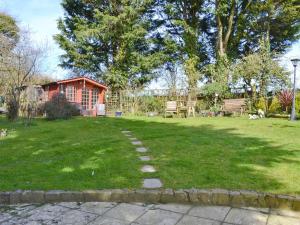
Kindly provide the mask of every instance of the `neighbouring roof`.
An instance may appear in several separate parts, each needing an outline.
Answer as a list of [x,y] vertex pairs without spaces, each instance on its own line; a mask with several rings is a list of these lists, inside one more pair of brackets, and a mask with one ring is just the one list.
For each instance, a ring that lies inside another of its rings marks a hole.
[[54,82],[48,83],[41,86],[46,86],[54,84],[63,84],[76,81],[80,81],[80,80],[88,82],[96,86],[103,88],[107,90],[108,88],[108,87],[92,79],[85,77],[74,77],[76,78],[64,79],[66,80],[61,80]]

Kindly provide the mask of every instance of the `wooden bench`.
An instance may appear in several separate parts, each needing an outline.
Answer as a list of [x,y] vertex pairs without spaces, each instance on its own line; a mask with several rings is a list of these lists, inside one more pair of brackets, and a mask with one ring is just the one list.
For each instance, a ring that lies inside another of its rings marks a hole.
[[245,100],[246,99],[225,99],[223,103],[222,109],[221,111],[225,113],[233,113],[233,114],[237,113],[244,114],[245,110],[245,105],[246,107]]

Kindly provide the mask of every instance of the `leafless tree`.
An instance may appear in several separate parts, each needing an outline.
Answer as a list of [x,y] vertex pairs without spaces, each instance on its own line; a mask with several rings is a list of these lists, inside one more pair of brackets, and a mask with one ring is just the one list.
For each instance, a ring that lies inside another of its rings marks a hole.
[[39,69],[41,65],[43,59],[45,55],[45,48],[33,44],[34,42],[30,38],[29,32],[23,31],[20,36],[19,42],[16,44],[4,36],[0,36],[0,92],[5,96],[6,100],[7,107],[8,113],[8,118],[11,120],[17,120],[20,106],[20,97],[22,89],[25,85],[29,85],[35,76],[39,73]]

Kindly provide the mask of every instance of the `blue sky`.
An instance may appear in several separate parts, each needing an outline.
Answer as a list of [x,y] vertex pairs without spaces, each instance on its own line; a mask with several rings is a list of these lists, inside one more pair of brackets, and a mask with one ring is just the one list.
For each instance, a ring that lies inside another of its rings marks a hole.
[[[49,47],[48,57],[45,63],[44,68],[44,73],[49,75],[56,79],[60,79],[67,76],[68,72],[62,69],[57,65],[59,62],[59,56],[62,52],[54,41],[52,36],[58,32],[57,27],[57,19],[63,15],[63,11],[60,5],[61,0],[0,0],[0,10],[8,13],[16,18],[20,26],[31,30],[33,39],[40,43],[47,43]],[[292,71],[293,68],[290,62],[290,59],[296,57],[300,57],[300,40],[296,43],[295,43],[291,49],[289,49],[282,59],[282,63],[288,70]],[[298,79],[297,86],[300,87],[300,65],[298,68]]]

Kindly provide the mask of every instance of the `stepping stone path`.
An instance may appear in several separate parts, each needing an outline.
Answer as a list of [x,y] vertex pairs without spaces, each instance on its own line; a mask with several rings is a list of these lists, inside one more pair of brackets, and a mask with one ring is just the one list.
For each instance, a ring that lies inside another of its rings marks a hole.
[[134,138],[129,138],[129,140],[133,141],[137,141],[137,138],[132,137]]
[[143,187],[145,188],[152,189],[157,188],[161,188],[162,186],[162,181],[161,183],[160,179],[155,178],[151,178],[149,179],[144,179],[143,183]]
[[[137,139],[138,138],[132,137],[131,131],[127,130],[122,130],[124,131],[120,131],[127,137],[128,137],[132,144],[136,146],[141,146],[136,148],[136,151],[140,153],[144,153],[148,151],[148,149],[142,146],[142,143],[142,142]],[[156,178],[148,178],[143,180],[143,188],[150,189],[152,189],[161,188],[163,185],[160,179]],[[156,169],[151,165],[144,165],[141,169],[142,172],[145,173],[152,173],[156,172]],[[138,158],[142,161],[151,161],[151,157],[149,156],[141,156]]]
[[141,156],[138,158],[142,161],[149,161],[152,159],[148,156]]
[[135,145],[142,145],[142,142],[140,141],[132,141],[132,144]]
[[143,147],[140,147],[136,148],[137,153],[138,152],[143,153],[147,152],[147,148]]
[[153,166],[149,165],[144,165],[141,169],[141,171],[147,173],[151,173],[156,172],[155,168]]

